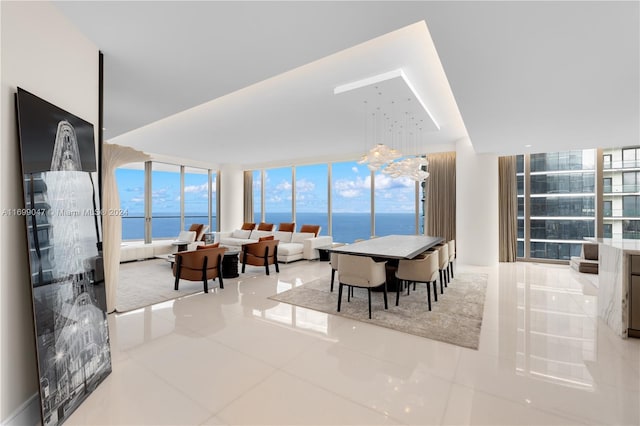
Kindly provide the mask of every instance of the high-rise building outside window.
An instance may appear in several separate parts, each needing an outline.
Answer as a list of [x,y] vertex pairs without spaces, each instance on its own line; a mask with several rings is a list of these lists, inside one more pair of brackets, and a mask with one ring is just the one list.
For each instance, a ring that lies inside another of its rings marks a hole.
[[[595,237],[595,150],[577,150],[564,152],[534,154],[519,156],[517,173],[519,205],[518,214],[518,256],[536,259],[569,260],[571,256],[579,256],[584,237]],[[529,193],[521,188],[520,181],[526,182],[530,182]],[[529,161],[529,172],[526,176],[526,161]],[[528,216],[524,206],[529,205]]]
[[[632,147],[612,148],[603,150],[603,193],[604,215],[603,222],[603,236],[611,238],[640,239],[640,147],[634,146]],[[612,164],[610,168],[604,167],[608,161]]]

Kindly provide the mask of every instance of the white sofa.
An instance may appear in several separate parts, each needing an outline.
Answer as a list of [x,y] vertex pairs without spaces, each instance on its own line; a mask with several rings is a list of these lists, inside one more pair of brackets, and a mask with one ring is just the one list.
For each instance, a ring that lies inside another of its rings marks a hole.
[[318,247],[332,246],[332,236],[320,236],[316,237],[314,233],[288,232],[277,231],[275,234],[275,239],[279,240],[278,249],[278,261],[285,263],[301,259],[311,260],[319,258]]
[[229,247],[234,247],[239,249],[244,244],[256,242],[262,237],[274,235],[274,231],[246,230],[235,230],[230,232],[217,232],[215,235],[215,242],[219,242],[221,245]]
[[196,241],[196,231],[181,231],[176,240],[155,240],[149,244],[145,244],[144,241],[126,241],[121,244],[120,253],[120,263],[125,262],[148,259],[177,252],[178,247],[175,243],[182,242],[187,243],[187,250],[195,250],[198,245],[205,244],[201,241]]
[[319,258],[317,247],[332,246],[332,236],[321,236],[315,237],[314,233],[289,232],[277,231],[259,231],[255,230],[251,231],[236,230],[231,232],[217,232],[214,240],[224,246],[235,247],[240,249],[243,244],[257,242],[261,237],[273,235],[275,239],[279,241],[278,248],[278,261],[285,263],[301,259],[313,260]]
[[120,263],[125,262],[149,259],[157,256],[170,254],[175,248],[172,244],[174,240],[158,240],[146,245],[143,241],[126,241],[121,244],[120,253]]

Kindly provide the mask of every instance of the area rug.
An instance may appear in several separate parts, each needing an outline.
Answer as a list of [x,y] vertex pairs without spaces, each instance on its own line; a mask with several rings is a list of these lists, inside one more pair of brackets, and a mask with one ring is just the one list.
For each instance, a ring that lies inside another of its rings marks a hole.
[[[165,301],[204,291],[202,282],[181,280],[178,291],[174,290],[174,279],[169,261],[162,259],[152,259],[143,261],[120,263],[116,312],[125,312],[137,309]],[[210,288],[219,285],[217,280],[208,284]]]
[[406,290],[401,294],[399,306],[395,306],[395,292],[388,292],[389,309],[385,311],[382,292],[372,292],[372,319],[368,319],[368,306],[366,289],[355,289],[354,298],[347,302],[346,287],[343,291],[341,312],[337,312],[338,285],[336,280],[334,292],[330,292],[330,278],[318,279],[270,297],[270,299],[327,313],[365,322],[379,326],[472,349],[478,348],[483,315],[485,296],[488,276],[486,274],[458,273],[444,290],[444,294],[440,294],[438,285],[438,301],[434,303],[432,294],[432,311],[428,311],[426,284],[418,284],[416,290],[407,296]]

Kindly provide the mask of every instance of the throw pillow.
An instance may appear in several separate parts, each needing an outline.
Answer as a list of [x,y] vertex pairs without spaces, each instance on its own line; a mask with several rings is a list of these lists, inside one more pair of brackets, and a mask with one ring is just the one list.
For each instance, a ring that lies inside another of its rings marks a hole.
[[251,233],[251,231],[249,230],[234,230],[232,233],[232,238],[247,239],[248,239]]
[[269,236],[260,237],[258,241],[260,242],[261,241],[274,240],[274,236],[273,235],[269,235]]
[[214,243],[216,244],[204,245],[199,245],[195,248],[199,250],[206,249],[218,248],[219,247],[219,243]]
[[259,224],[257,229],[263,231],[272,231],[274,227],[274,224],[270,223],[265,223],[263,222]]
[[295,223],[280,223],[278,227],[278,231],[287,232],[295,232]]
[[250,223],[246,222],[248,223],[244,223],[241,228],[243,230],[253,230],[255,227],[255,223]]

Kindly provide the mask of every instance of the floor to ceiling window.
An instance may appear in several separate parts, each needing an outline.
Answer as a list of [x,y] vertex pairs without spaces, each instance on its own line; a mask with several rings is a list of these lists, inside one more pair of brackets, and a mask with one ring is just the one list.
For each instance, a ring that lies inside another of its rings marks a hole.
[[304,224],[315,224],[321,226],[321,234],[328,235],[329,231],[328,222],[328,164],[318,164],[316,165],[299,166],[295,168],[295,220],[297,224],[297,229]]
[[417,233],[416,224],[416,182],[407,177],[403,177],[393,178],[388,175],[381,172],[375,173],[374,192],[375,200],[375,228],[374,233],[378,236],[382,236],[395,234],[406,235],[412,235]]
[[281,168],[265,170],[264,193],[264,221],[268,223],[272,223],[276,225],[282,222],[292,222],[292,167]]
[[603,215],[603,237],[610,238],[640,239],[640,147],[635,147],[612,148],[603,150],[603,202],[604,206]]
[[[207,169],[185,167],[184,172],[184,220],[185,228],[188,229],[193,224],[202,224],[209,225],[209,201],[212,194],[209,194],[209,178]],[[212,229],[215,229],[215,223]]]
[[333,240],[338,242],[351,243],[358,239],[368,239],[372,235],[371,222],[371,174],[367,166],[352,162],[332,163],[332,232]]
[[154,162],[152,165],[152,197],[151,201],[152,219],[152,238],[176,238],[181,230],[180,187],[181,189],[180,166],[169,164]]
[[[519,205],[519,239],[518,256],[537,259],[569,260],[571,256],[579,256],[584,237],[595,237],[595,150],[578,150],[574,151],[525,155],[519,162],[524,165],[524,170],[518,177]],[[520,181],[529,182],[529,191],[520,185]],[[529,205],[527,217],[525,206]],[[528,242],[526,232],[528,226]],[[527,174],[527,160],[529,165]]]
[[125,213],[122,217],[122,240],[140,240],[144,239],[144,222],[145,206],[144,202],[145,182],[145,176],[144,163],[132,163],[116,169],[115,173],[120,201],[120,207]]
[[262,170],[254,170],[253,173],[253,181],[252,185],[253,195],[253,209],[254,213],[253,222],[257,223],[262,222],[262,198],[263,200],[262,191]]

